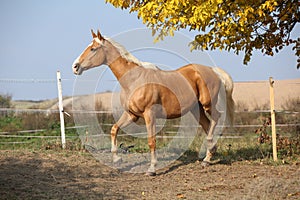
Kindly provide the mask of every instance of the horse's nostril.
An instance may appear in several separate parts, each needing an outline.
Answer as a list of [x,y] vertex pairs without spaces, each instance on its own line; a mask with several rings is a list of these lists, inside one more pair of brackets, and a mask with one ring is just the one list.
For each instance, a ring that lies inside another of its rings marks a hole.
[[83,70],[80,65],[79,63],[75,63],[74,65],[73,63],[73,70],[74,74],[79,75],[81,74]]

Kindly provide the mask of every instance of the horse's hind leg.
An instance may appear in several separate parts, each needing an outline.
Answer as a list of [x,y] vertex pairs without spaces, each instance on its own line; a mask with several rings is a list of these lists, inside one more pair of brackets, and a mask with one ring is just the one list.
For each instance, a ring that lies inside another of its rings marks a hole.
[[113,163],[117,163],[121,161],[121,159],[117,154],[118,147],[117,146],[117,134],[119,129],[127,126],[133,122],[137,121],[138,119],[138,117],[129,113],[125,112],[123,112],[123,113],[119,120],[112,126],[111,131],[111,150],[113,157]]
[[[191,112],[195,118],[202,127],[206,135],[208,136],[210,128],[211,121],[210,120],[204,110],[203,106],[199,103],[195,108],[191,110]],[[200,149],[199,154],[199,158],[202,159],[206,156],[208,158],[206,155],[207,155],[206,145],[204,145],[205,147],[205,155],[203,155],[203,153]],[[208,142],[204,143],[207,144],[207,143]]]
[[191,110],[191,114],[192,113],[194,117],[202,127],[206,134],[208,134],[210,123],[210,121],[206,115],[204,110],[201,104],[199,102],[199,105],[195,106],[194,109]]
[[216,150],[216,142],[214,136],[215,129],[219,118],[220,118],[220,113],[215,109],[217,108],[213,107],[212,108],[209,113],[211,117],[210,122],[210,126],[208,131],[206,141],[207,139],[207,147],[206,156],[203,161],[203,165],[205,166],[205,165],[209,164],[212,157]]

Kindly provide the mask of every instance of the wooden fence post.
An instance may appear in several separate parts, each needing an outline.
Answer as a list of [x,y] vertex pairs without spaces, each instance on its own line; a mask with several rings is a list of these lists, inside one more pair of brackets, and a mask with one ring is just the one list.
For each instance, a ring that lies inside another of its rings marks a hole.
[[274,86],[273,88],[274,81],[272,77],[269,78],[270,88],[270,103],[271,111],[270,109],[271,114],[271,118],[272,134],[272,138],[273,154],[273,160],[276,161],[277,161],[277,150],[276,133],[276,128],[275,111],[274,94]]
[[58,94],[59,106],[60,120],[61,134],[62,148],[65,149],[66,145],[65,132],[64,115],[63,103],[62,94],[61,78],[60,71],[57,71],[57,80]]

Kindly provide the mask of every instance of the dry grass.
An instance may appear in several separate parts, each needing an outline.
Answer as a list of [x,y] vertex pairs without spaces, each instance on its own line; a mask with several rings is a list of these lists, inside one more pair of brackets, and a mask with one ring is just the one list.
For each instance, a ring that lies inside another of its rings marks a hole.
[[[263,81],[265,82],[259,81],[261,82],[236,82],[234,86],[234,90],[233,97],[235,101],[244,107],[243,111],[244,110],[254,110],[258,108],[264,107],[268,108],[269,104],[269,81]],[[300,79],[295,79],[291,80],[275,80],[274,86],[275,92],[275,109],[279,109],[285,108],[285,104],[288,99],[294,99],[300,96]],[[112,102],[112,97],[117,98],[116,94],[110,93],[101,93],[99,94],[86,95],[78,97],[68,97],[64,98],[64,106],[67,108],[72,108],[72,102],[76,101],[79,105],[81,101],[84,104],[88,104],[85,102],[92,102],[100,100],[105,110],[111,110]],[[36,108],[53,109],[57,109],[57,99],[50,100],[33,102],[35,101],[14,101],[13,106],[17,108]]]
[[[234,88],[233,98],[234,98],[236,102],[239,102],[245,106],[245,110],[254,110],[257,108],[265,107],[269,108],[269,84],[268,80],[263,82],[239,82],[235,83]],[[279,110],[283,108],[288,99],[294,99],[300,97],[300,79],[294,79],[292,80],[275,80],[274,86],[275,100],[275,109]]]

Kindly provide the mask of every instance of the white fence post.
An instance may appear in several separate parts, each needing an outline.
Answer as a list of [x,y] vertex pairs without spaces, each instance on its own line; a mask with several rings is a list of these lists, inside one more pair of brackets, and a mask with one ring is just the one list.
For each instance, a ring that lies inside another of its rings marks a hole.
[[273,87],[274,82],[272,77],[269,78],[270,88],[270,99],[271,115],[271,119],[272,135],[272,139],[273,155],[273,160],[276,161],[277,161],[277,150],[276,133],[276,128],[275,111],[274,94],[274,85]]
[[59,106],[60,120],[61,134],[62,148],[65,149],[66,145],[65,132],[64,115],[63,103],[62,94],[61,77],[60,71],[57,71],[57,80],[58,94]]

